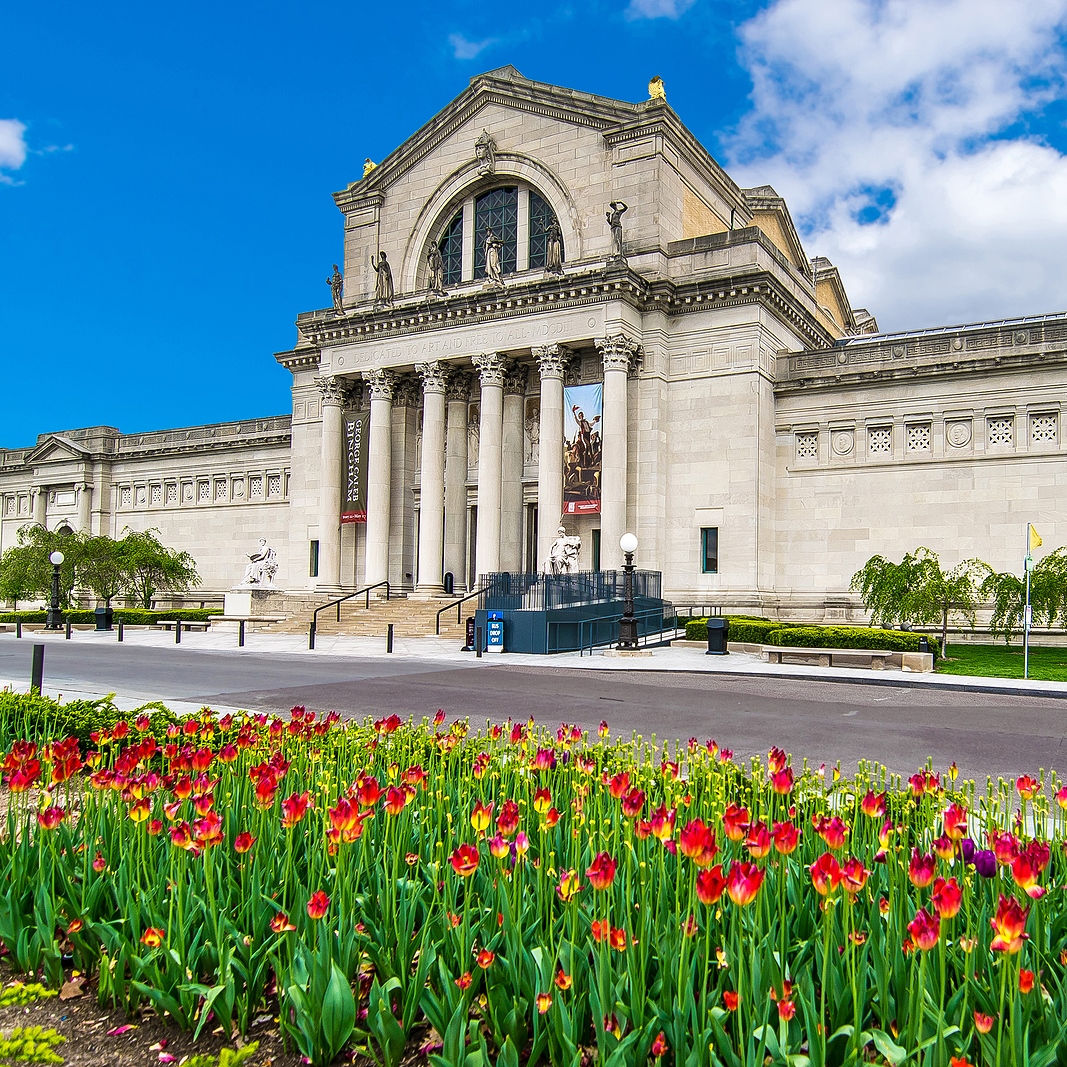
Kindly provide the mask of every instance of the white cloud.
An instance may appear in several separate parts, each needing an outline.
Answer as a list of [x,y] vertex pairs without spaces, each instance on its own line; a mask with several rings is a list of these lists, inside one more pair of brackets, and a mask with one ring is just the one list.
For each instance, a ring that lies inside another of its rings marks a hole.
[[14,184],[13,178],[3,172],[20,169],[24,162],[28,151],[24,136],[26,128],[24,124],[14,119],[0,119],[0,183],[9,184]]
[[624,16],[629,19],[648,19],[663,18],[676,19],[680,17],[694,4],[696,0],[631,0]]
[[453,49],[454,57],[459,60],[467,60],[475,58],[484,50],[495,42],[495,38],[489,38],[479,41],[471,41],[461,34],[455,33],[449,35],[448,40]]
[[788,201],[810,254],[826,255],[840,267],[854,304],[869,307],[886,329],[1059,310],[1067,306],[1067,157],[1035,135],[1016,131],[1062,91],[1067,59],[1060,35],[1067,17],[1067,0],[1029,0],[1024,4],[1006,4],[1001,0],[778,0],[741,28],[741,60],[754,78],[753,107],[728,145],[734,176],[746,184],[772,184]]

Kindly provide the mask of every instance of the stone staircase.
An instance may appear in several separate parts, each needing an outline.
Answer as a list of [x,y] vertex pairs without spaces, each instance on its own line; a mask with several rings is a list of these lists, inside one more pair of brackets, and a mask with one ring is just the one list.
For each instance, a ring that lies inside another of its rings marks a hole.
[[[389,600],[371,595],[369,609],[363,595],[340,604],[340,622],[335,608],[318,613],[317,635],[371,636],[385,638],[389,623],[394,624],[394,638],[434,636],[437,611],[456,600],[444,597],[425,600],[393,595]],[[262,627],[260,632],[287,633],[308,633],[315,609],[332,601],[335,597],[310,596],[295,599],[297,607],[285,620]],[[476,601],[472,599],[460,607],[460,622],[456,620],[455,610],[442,616],[440,636],[462,642],[465,635],[464,619],[475,610]]]

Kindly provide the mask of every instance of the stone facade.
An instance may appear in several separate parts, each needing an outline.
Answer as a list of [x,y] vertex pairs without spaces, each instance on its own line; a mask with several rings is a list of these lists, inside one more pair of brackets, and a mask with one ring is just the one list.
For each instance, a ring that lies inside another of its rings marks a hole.
[[[797,617],[859,618],[848,578],[871,554],[897,555],[925,543],[951,563],[975,554],[1002,568],[1018,567],[1025,525],[1031,520],[1053,546],[1067,539],[1060,400],[1067,375],[1067,315],[884,336],[869,311],[852,308],[838,270],[825,259],[808,260],[783,199],[770,187],[738,188],[660,98],[633,105],[529,81],[509,67],[473,79],[470,87],[368,174],[333,196],[343,218],[345,283],[342,304],[298,315],[296,346],[275,356],[293,375],[293,416],[131,437],[101,428],[41,437],[36,448],[0,453],[0,548],[31,520],[111,532],[153,526],[197,558],[208,588],[222,590],[239,575],[248,544],[265,535],[280,554],[279,588],[328,593],[383,579],[425,597],[440,594],[445,571],[462,590],[481,572],[541,568],[562,510],[563,386],[603,382],[601,513],[565,519],[582,537],[584,567],[619,565],[618,536],[628,529],[639,537],[638,563],[664,572],[664,593],[678,602],[756,609]],[[341,523],[341,427],[359,410],[369,410],[366,523]],[[622,201],[620,257],[605,211]],[[393,292],[379,284],[378,252],[387,253]],[[546,249],[560,241],[562,265]]]

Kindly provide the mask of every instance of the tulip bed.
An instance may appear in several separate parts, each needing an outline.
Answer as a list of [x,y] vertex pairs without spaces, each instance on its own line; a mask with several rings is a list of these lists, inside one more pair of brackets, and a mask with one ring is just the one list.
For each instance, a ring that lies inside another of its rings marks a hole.
[[437,1067],[516,1067],[520,1064],[709,1065],[902,1063],[1047,1065],[1067,1063],[1066,789],[1051,774],[976,787],[927,766],[905,781],[867,763],[851,778],[791,764],[783,751],[743,762],[711,741],[662,748],[652,741],[512,724],[471,732],[466,723],[321,720],[297,707],[288,719],[202,714],[177,724],[159,711],[93,734],[93,747],[37,733],[5,742],[0,937],[13,965],[55,986],[71,966],[95,977],[99,999],[133,1013],[150,1007],[182,1028],[246,1033],[260,1012],[274,1011],[292,1045],[313,1064],[327,1064],[348,1046],[389,1067],[418,1051]]

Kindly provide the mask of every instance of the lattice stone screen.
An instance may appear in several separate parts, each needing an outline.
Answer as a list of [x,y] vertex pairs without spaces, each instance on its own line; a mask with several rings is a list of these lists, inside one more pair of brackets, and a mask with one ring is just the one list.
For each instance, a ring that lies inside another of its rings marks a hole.
[[907,425],[907,451],[912,452],[929,452],[931,448],[931,425],[927,422]]
[[210,502],[211,498],[211,487],[209,482],[204,481],[204,482],[199,483],[198,494],[198,502]]
[[128,487],[122,487],[120,494],[120,506],[127,507],[131,506],[132,500],[132,490]]
[[279,475],[270,475],[267,481],[267,493],[268,497],[279,497],[281,494],[281,479]]
[[263,494],[263,481],[261,476],[255,476],[250,479],[249,485],[250,487],[250,497],[255,498],[262,498]]
[[868,428],[868,454],[873,455],[892,455],[892,426],[887,426]]
[[818,431],[812,431],[795,433],[795,453],[797,461],[818,460]]
[[162,502],[162,486],[158,485],[153,485],[151,488],[151,501],[152,505],[160,505]]
[[1056,444],[1058,440],[1058,420],[1057,413],[1034,414],[1030,416],[1030,443],[1036,445],[1043,445]]
[[1010,417],[997,417],[988,419],[987,428],[987,439],[990,446],[1009,447],[1014,444],[1014,419]]

